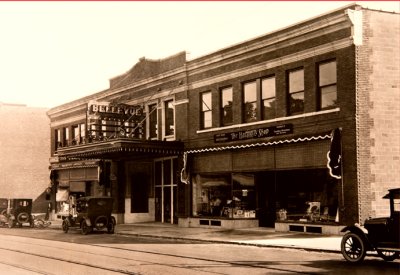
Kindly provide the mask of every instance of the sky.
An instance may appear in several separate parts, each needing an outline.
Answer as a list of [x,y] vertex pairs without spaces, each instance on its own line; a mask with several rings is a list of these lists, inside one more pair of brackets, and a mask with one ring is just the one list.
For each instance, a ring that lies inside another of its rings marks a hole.
[[[279,29],[350,4],[355,1],[224,1],[220,2],[208,1],[159,1],[68,1],[62,2],[40,1],[0,1],[0,103],[23,104],[32,107],[51,108],[109,88],[109,79],[129,71],[143,56],[149,59],[161,59],[185,50],[190,60]],[[399,12],[400,1],[357,1],[368,8]]]

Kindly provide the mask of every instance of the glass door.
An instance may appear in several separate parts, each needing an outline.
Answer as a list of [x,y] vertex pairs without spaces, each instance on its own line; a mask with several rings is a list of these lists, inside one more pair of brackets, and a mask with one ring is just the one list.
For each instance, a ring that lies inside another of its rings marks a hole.
[[177,190],[176,177],[175,173],[174,168],[177,164],[177,158],[171,158],[169,159],[156,160],[155,163],[154,175],[155,181],[155,221],[166,223],[176,224],[178,222],[177,215],[177,203],[176,196]]

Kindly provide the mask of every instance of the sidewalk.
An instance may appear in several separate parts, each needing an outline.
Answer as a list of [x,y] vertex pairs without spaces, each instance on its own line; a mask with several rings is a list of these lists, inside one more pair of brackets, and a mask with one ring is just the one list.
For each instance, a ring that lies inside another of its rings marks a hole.
[[[310,233],[292,232],[277,232],[272,228],[265,228],[261,227],[240,229],[227,229],[217,228],[213,229],[205,228],[193,228],[179,227],[175,225],[152,222],[146,223],[124,224],[118,224],[115,229],[116,234],[146,237],[167,238],[171,239],[190,240],[203,241],[219,243],[231,243],[241,245],[250,245],[268,247],[278,247],[302,249],[313,251],[330,252],[340,252],[340,248],[341,236],[330,236]],[[61,230],[61,221],[52,221],[51,229],[52,228]]]

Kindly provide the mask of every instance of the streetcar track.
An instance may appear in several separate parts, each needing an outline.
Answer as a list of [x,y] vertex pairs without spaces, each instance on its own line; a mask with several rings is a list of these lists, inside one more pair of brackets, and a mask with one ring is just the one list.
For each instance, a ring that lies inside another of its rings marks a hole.
[[50,273],[39,270],[31,268],[29,268],[17,265],[0,260],[0,264],[6,265],[9,266],[23,270],[34,272],[45,275],[53,275]]
[[[255,264],[244,263],[213,259],[197,257],[182,255],[177,255],[168,253],[149,251],[137,249],[133,249],[118,247],[104,245],[98,244],[85,244],[83,245],[89,246],[112,249],[133,252],[140,253],[144,253],[152,255],[166,256],[171,257],[183,259],[203,261],[227,265],[230,266],[248,267],[286,272],[297,274],[311,274],[308,272],[294,270],[290,270],[282,268],[262,266]],[[167,266],[172,267],[192,270],[194,265],[188,266],[184,266],[176,264],[171,264],[146,261],[142,259],[139,260],[125,257],[109,255],[110,254],[102,254],[90,252],[84,252],[96,256],[112,257],[110,258],[125,260],[134,260],[151,264]],[[45,256],[38,254],[27,253],[23,251],[20,251],[7,248],[0,248],[0,249],[29,254],[41,257],[45,257],[50,259],[79,264],[81,265],[103,269],[100,267],[96,266],[79,262],[71,261],[49,256]],[[60,248],[56,246],[38,244],[28,244],[40,247]],[[65,251],[76,252],[83,252],[79,250],[63,248]],[[123,274],[139,274],[135,273],[122,270]],[[110,268],[109,271],[120,272],[119,270]],[[217,272],[212,272],[208,271],[206,272],[220,274]],[[201,270],[199,265],[199,267],[194,269]],[[71,242],[74,244],[81,244],[79,243]],[[48,240],[43,238],[39,238],[43,240]],[[65,242],[61,241],[57,240],[57,242]],[[23,242],[19,242],[19,243],[27,244]],[[29,238],[28,236],[23,238]],[[65,243],[71,243],[70,241]]]

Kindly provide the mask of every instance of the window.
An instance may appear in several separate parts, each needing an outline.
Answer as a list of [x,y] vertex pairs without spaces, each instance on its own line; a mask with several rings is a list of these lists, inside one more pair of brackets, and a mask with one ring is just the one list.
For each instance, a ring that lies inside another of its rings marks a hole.
[[330,62],[326,62],[319,65],[319,72],[318,70],[319,79],[318,83],[319,87],[319,109],[322,110],[331,108],[336,106],[337,102],[337,84],[336,86],[337,78],[336,61],[332,61]]
[[80,134],[79,133],[79,129],[78,125],[73,125],[72,128],[72,144],[75,145],[79,143]]
[[80,136],[79,143],[84,143],[86,135],[86,125],[83,123],[82,122],[79,126],[80,130],[79,128],[79,131]]
[[62,147],[61,136],[61,131],[60,129],[56,129],[55,132],[55,150],[56,152],[58,148],[61,147]]
[[262,94],[262,108],[263,106],[262,118],[265,120],[271,119],[276,117],[276,83],[274,75],[273,77],[269,77],[264,79],[263,78],[261,82]]
[[233,123],[233,111],[232,107],[233,103],[233,91],[232,87],[228,87],[221,90],[221,118],[222,126],[229,125]]
[[288,111],[289,115],[299,114],[304,112],[304,71],[303,69],[299,69],[294,71],[289,72],[288,78],[289,76],[289,86],[288,93],[289,91],[288,100]]
[[211,92],[205,92],[201,94],[201,128],[203,129],[212,127],[212,101],[211,96],[212,98]]
[[69,144],[69,129],[70,128],[66,127],[64,128],[63,129],[63,146],[68,146]]
[[173,100],[168,100],[170,101],[165,101],[164,105],[165,109],[164,108],[165,126],[165,136],[169,136],[174,135],[174,111]]
[[244,122],[248,123],[249,122],[257,121],[257,86],[256,81],[252,81],[254,82],[245,83],[243,86],[243,102],[244,118]]
[[152,104],[148,106],[148,126],[149,132],[148,137],[151,139],[156,139],[158,136],[158,132],[157,113],[157,104]]

